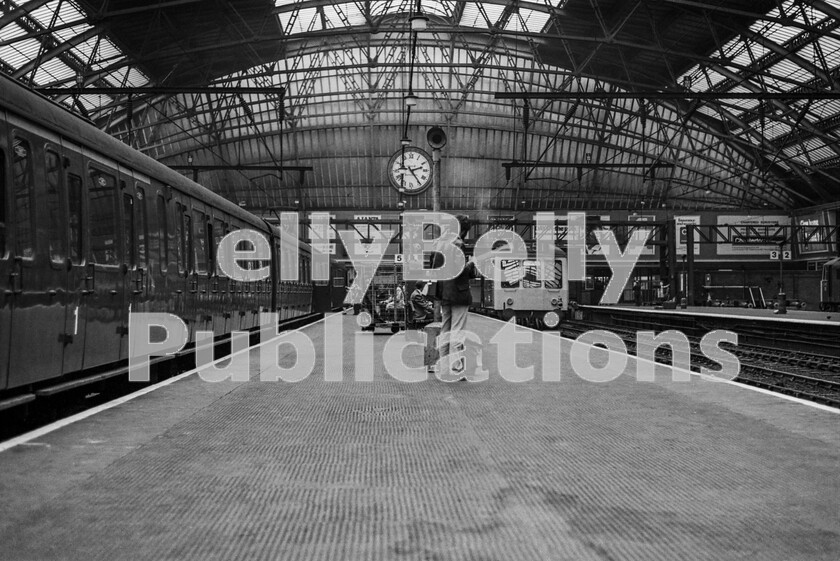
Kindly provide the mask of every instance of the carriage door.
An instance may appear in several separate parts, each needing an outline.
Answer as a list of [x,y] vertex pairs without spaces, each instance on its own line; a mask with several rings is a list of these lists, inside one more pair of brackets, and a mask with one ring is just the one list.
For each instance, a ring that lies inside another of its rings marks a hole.
[[44,148],[44,186],[45,192],[42,198],[44,206],[42,215],[46,222],[44,229],[47,233],[46,256],[48,263],[41,268],[47,293],[47,304],[41,312],[41,324],[51,326],[40,338],[43,344],[56,342],[62,350],[54,352],[54,375],[77,370],[81,367],[80,362],[74,369],[65,368],[64,353],[70,355],[74,352],[75,326],[72,320],[78,313],[77,296],[68,281],[72,271],[71,250],[71,242],[69,238],[69,213],[70,203],[65,171],[69,161],[65,159],[59,146],[47,143]]
[[89,237],[85,281],[86,298],[85,307],[86,313],[84,365],[85,369],[119,361],[121,342],[125,328],[123,293],[125,282],[125,273],[121,268],[119,221],[121,204],[118,174],[114,169],[92,161],[87,170],[88,200],[89,206],[87,230]]
[[13,290],[14,286],[12,274],[11,247],[9,230],[11,221],[11,184],[7,173],[10,167],[8,161],[10,153],[6,144],[5,130],[0,125],[0,287],[2,291],[0,295],[0,390],[6,389],[8,374],[9,339],[11,330]]
[[193,256],[192,261],[193,265],[190,280],[190,293],[193,298],[194,305],[195,331],[213,331],[213,319],[209,296],[210,292],[209,282],[210,266],[209,249],[212,244],[210,237],[211,229],[206,215],[199,206],[194,205],[192,212],[192,236]]
[[128,350],[128,318],[130,313],[144,311],[148,296],[147,281],[146,245],[147,233],[145,196],[148,189],[148,181],[140,181],[124,172],[120,185],[120,245],[120,270],[123,276],[122,305],[120,318],[117,332],[120,336],[120,358],[127,358]]
[[189,237],[188,230],[185,230],[185,223],[188,219],[187,212],[180,194],[174,195],[172,222],[172,238],[170,263],[176,267],[175,275],[170,274],[169,278],[175,281],[167,288],[172,297],[173,310],[167,310],[178,316],[187,323],[191,331],[190,319],[187,308],[187,287],[188,273],[187,252]]
[[14,193],[14,208],[15,241],[12,251],[12,323],[10,338],[8,385],[13,387],[59,376],[61,372],[62,344],[59,339],[63,320],[63,255],[60,224],[51,224],[60,220],[60,206],[58,185],[50,192],[46,186],[43,141],[20,131],[13,130],[12,186]]
[[87,277],[89,272],[87,267],[84,228],[86,211],[85,207],[86,199],[84,164],[80,148],[71,146],[64,142],[61,165],[66,193],[67,253],[65,266],[67,270],[66,281],[67,302],[65,313],[63,341],[64,345],[63,360],[63,373],[75,372],[82,369],[84,355],[88,296],[92,294]]

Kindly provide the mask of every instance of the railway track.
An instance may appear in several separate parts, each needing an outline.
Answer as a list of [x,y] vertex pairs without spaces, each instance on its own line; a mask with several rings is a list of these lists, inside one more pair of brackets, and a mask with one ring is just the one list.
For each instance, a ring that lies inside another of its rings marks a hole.
[[[835,407],[840,407],[840,358],[797,351],[785,351],[752,345],[728,345],[724,343],[724,348],[737,356],[742,366],[735,381]],[[595,329],[609,330],[622,338],[627,348],[628,353],[635,354],[637,344],[635,331],[601,323],[577,321],[573,323],[561,323],[560,330],[563,336],[574,338],[587,331]],[[698,372],[702,367],[715,368],[719,365],[706,357],[700,350],[698,337],[688,337],[691,349],[691,369]],[[662,347],[655,352],[655,360],[661,363],[672,364],[670,348]]]

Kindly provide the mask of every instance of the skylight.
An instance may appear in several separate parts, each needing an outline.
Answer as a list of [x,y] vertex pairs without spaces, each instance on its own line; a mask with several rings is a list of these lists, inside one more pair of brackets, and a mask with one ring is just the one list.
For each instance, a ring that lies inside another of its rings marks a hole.
[[[75,2],[68,0],[63,1],[53,0],[30,12],[23,22],[14,20],[0,29],[0,60],[13,68],[23,68],[39,60],[34,76],[30,71],[29,77],[36,86],[72,83],[78,73],[77,69],[98,70],[125,60],[123,53],[108,39],[100,36],[94,36],[62,52],[57,52],[56,47],[93,30]],[[147,84],[148,80],[141,72],[134,70],[126,74],[123,70],[120,75],[112,73],[101,76],[108,83],[115,86],[127,85],[135,87]],[[33,37],[33,30],[25,28],[23,23],[32,27],[37,35]]]

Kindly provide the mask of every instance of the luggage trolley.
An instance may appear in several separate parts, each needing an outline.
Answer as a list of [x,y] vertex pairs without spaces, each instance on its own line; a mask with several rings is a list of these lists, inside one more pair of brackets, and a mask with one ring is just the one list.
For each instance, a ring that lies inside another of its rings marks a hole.
[[364,300],[363,310],[369,314],[369,321],[364,320],[360,321],[363,331],[374,331],[378,328],[388,328],[393,334],[406,329],[406,318],[405,307],[407,298],[404,289],[401,302],[396,294],[399,289],[400,275],[396,264],[389,266],[385,265],[380,267],[370,284]]

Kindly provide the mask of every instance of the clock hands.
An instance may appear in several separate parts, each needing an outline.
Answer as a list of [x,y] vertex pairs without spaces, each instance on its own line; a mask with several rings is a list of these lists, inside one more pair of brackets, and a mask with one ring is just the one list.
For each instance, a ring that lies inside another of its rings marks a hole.
[[421,169],[420,167],[416,168],[407,167],[409,168],[407,168],[415,178],[417,180],[418,184],[422,184],[423,183],[420,179],[415,172],[415,169]]

